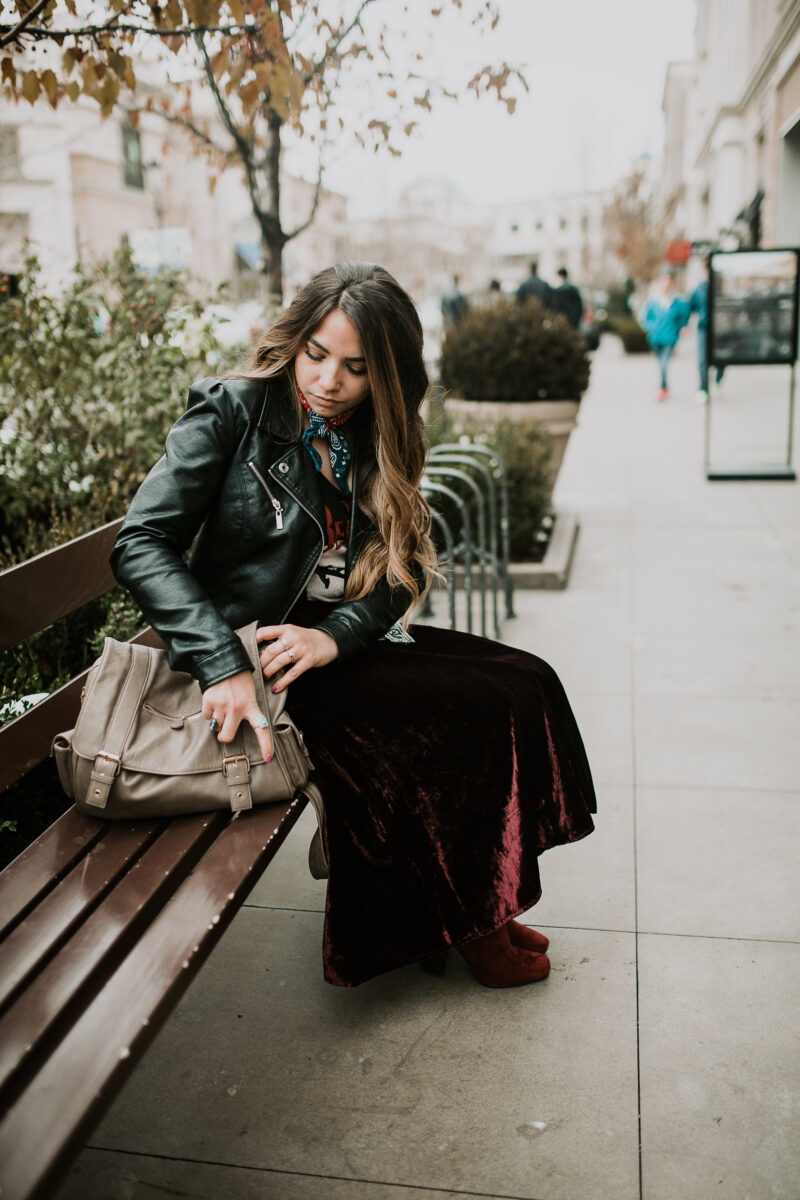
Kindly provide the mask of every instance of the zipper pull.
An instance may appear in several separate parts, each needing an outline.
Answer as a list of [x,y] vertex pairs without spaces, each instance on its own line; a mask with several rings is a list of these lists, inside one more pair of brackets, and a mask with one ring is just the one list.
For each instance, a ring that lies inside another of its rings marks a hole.
[[283,510],[278,499],[273,499],[272,502],[274,508],[276,525],[277,530],[283,530]]

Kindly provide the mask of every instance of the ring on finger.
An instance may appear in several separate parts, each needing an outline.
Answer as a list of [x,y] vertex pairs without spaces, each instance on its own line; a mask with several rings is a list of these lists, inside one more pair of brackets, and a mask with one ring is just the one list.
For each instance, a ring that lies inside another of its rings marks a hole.
[[268,720],[262,713],[258,720],[251,722],[253,729],[267,728],[269,724]]
[[212,715],[212,717],[209,723],[209,728],[211,732],[217,732],[220,728],[218,720],[216,715]]
[[288,650],[290,661],[293,665],[295,662],[295,657],[294,653],[290,650]]
[[284,636],[279,639],[282,645],[285,652],[290,653],[290,648],[288,643]]

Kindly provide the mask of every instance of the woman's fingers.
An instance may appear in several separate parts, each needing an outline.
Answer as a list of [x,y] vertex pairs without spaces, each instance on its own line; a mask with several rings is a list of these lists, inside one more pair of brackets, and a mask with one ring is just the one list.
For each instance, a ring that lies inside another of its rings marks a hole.
[[235,709],[231,709],[226,713],[218,735],[218,741],[223,744],[228,744],[234,739],[242,721],[246,721],[251,727],[257,739],[261,753],[265,761],[271,761],[273,750],[271,734],[268,724],[264,724],[265,718],[258,707],[252,707],[245,715]]
[[273,748],[270,730],[256,700],[254,675],[248,670],[227,678],[205,690],[203,694],[202,711],[203,718],[209,721],[212,732],[216,732],[219,743],[227,745],[234,739],[242,721],[247,721],[254,730],[263,757],[267,762],[272,758]]
[[267,763],[272,759],[273,749],[271,734],[269,727],[264,724],[264,717],[260,710],[257,709],[248,714],[247,719],[253,730],[258,741],[262,756]]

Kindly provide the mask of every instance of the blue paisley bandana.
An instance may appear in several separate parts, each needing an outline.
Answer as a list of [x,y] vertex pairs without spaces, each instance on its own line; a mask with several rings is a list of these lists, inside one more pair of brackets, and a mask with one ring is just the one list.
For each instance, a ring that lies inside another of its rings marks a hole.
[[317,470],[321,470],[322,461],[317,451],[312,444],[314,438],[319,437],[328,440],[331,467],[335,479],[344,494],[349,496],[348,474],[351,457],[351,450],[347,436],[341,428],[353,413],[354,409],[330,418],[326,418],[314,411],[298,388],[298,394],[302,405],[309,417],[310,424],[303,434],[301,439],[309,453]]

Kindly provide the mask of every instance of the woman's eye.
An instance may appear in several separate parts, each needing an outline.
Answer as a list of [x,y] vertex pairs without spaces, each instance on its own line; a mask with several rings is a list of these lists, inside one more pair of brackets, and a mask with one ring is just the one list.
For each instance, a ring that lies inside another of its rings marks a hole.
[[306,346],[305,351],[306,355],[313,361],[317,362],[321,362],[324,356],[315,354]]
[[362,377],[367,374],[366,368],[359,369],[349,366],[348,368],[351,373],[355,376]]

